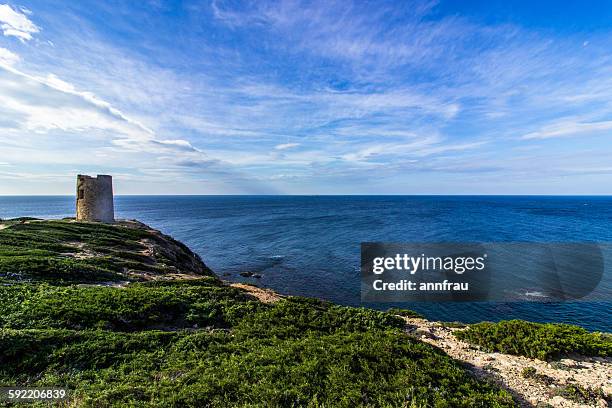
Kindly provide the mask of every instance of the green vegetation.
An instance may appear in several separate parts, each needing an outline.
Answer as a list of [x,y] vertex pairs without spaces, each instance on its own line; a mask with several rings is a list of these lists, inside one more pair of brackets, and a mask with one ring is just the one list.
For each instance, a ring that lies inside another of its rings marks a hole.
[[600,390],[595,391],[591,389],[585,388],[579,385],[575,384],[569,384],[555,389],[554,395],[560,396],[562,397],[580,404],[596,404],[601,397],[608,403],[612,403],[612,399],[608,396],[604,395],[604,393]]
[[[79,406],[114,407],[132,406],[197,407],[257,406],[262,407],[397,407],[515,407],[510,394],[494,385],[475,379],[463,365],[442,351],[406,334],[403,317],[423,317],[413,311],[394,308],[386,312],[340,306],[314,299],[290,297],[271,304],[262,303],[245,291],[225,285],[184,245],[135,221],[116,224],[77,223],[72,220],[45,221],[24,218],[2,221],[0,233],[0,385],[37,386],[63,386],[71,389],[69,404]],[[471,325],[455,335],[485,349],[546,359],[576,352],[587,355],[610,356],[611,347],[609,335],[591,333],[574,326],[509,321]],[[599,393],[575,386],[558,387],[558,394],[584,404],[600,397]],[[523,372],[524,377],[548,383],[549,378],[528,367]],[[455,328],[455,323],[441,323]]]
[[[387,313],[344,307],[310,299],[290,298],[269,306],[255,301],[240,291],[204,281],[133,284],[126,288],[54,288],[48,285],[18,285],[2,288],[6,296],[22,297],[21,305],[13,306],[3,321],[4,327],[36,327],[24,329],[0,328],[0,383],[43,386],[63,384],[75,390],[75,397],[83,406],[114,406],[155,404],[161,406],[366,406],[508,406],[514,406],[511,398],[506,392],[472,378],[461,365],[442,352],[401,333],[403,320]],[[167,307],[184,326],[196,322],[203,328],[165,331],[150,329],[159,323],[146,317]],[[85,300],[80,307],[66,315],[79,297]],[[222,304],[212,312],[206,305],[215,300]],[[131,324],[130,332],[118,331]],[[99,317],[92,313],[101,307]],[[76,326],[93,329],[74,330]],[[97,297],[95,289],[104,291]],[[144,311],[141,300],[147,304]]]
[[424,344],[390,331],[353,332],[339,331],[333,334],[308,333],[298,337],[276,338],[261,338],[248,331],[237,331],[236,336],[224,331],[171,332],[149,331],[134,333],[118,333],[109,331],[19,330],[3,329],[0,336],[0,345],[4,350],[0,380],[7,384],[16,381],[39,385],[64,384],[75,390],[75,397],[82,405],[107,406],[142,405],[153,402],[160,406],[348,406],[400,406],[405,403],[414,406],[514,406],[508,394],[469,377],[461,366],[444,354]]
[[525,378],[534,378],[537,374],[537,370],[533,367],[524,367],[521,373],[521,375]]
[[29,218],[18,218],[1,222],[9,228],[0,229],[0,280],[7,282],[22,281],[45,281],[57,284],[85,282],[132,281],[143,280],[144,275],[156,275],[179,272],[213,276],[212,272],[183,244],[165,235],[149,230],[136,222],[126,222],[115,225],[110,225],[95,223],[79,223],[69,220],[41,221]]
[[586,356],[612,356],[612,339],[609,334],[599,333],[591,333],[581,327],[564,324],[547,324],[535,323],[518,320],[512,320],[495,323],[485,322],[471,325],[465,330],[454,332],[457,337],[491,352],[500,352],[545,360],[557,358],[574,353]]
[[217,280],[207,279],[183,281],[178,284],[168,281],[145,283],[134,283],[123,288],[103,287],[54,286],[46,284],[16,284],[11,286],[0,288],[0,323],[1,327],[20,329],[30,328],[35,329],[60,328],[81,330],[98,328],[111,330],[132,331],[151,329],[175,329],[199,327],[228,327],[245,313],[256,310],[260,304],[239,290],[224,286],[218,286]]
[[[0,383],[4,385],[35,386],[65,386],[72,390],[70,405],[106,407],[116,406],[213,407],[241,406],[331,407],[376,406],[385,407],[510,407],[515,405],[508,392],[474,378],[461,364],[439,350],[403,333],[404,320],[391,313],[340,306],[318,300],[294,297],[266,305],[241,290],[224,285],[182,244],[136,223],[113,225],[20,219],[2,222],[10,227],[0,230],[0,327]],[[180,273],[189,279],[162,280]],[[118,280],[121,284],[109,285],[105,282]]]
[[466,328],[468,325],[466,323],[455,321],[450,322],[442,321],[441,322],[437,322],[436,326],[442,327],[450,329],[457,328]]
[[424,316],[414,311],[408,309],[394,308],[388,308],[387,312],[394,315],[411,318],[424,318]]
[[528,379],[532,379],[544,384],[549,385],[556,383],[553,378],[544,374],[538,373],[536,368],[527,366],[529,367],[524,367],[521,373],[522,377]]

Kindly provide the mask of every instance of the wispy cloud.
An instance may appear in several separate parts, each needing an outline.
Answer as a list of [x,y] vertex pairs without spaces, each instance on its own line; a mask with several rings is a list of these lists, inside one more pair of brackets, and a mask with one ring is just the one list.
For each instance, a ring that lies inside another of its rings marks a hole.
[[[260,27],[281,32],[301,50],[332,58],[342,58],[362,63],[368,60],[376,64],[398,65],[410,60],[414,63],[443,50],[435,44],[439,39],[450,38],[457,33],[458,24],[452,19],[434,23],[427,23],[423,19],[437,3],[433,1],[416,1],[406,7],[398,7],[392,3],[380,3],[374,9],[358,2],[329,1],[323,2],[284,1],[276,3],[262,2],[247,3],[237,7],[231,2],[216,0],[211,3],[215,18],[232,27]],[[396,17],[402,22],[390,30],[387,21]]]
[[162,154],[175,153],[174,162],[179,163],[183,154],[192,161],[197,160],[203,163],[209,160],[201,151],[193,147],[189,141],[181,139],[165,139],[157,137],[156,132],[90,92],[78,90],[71,84],[51,74],[43,77],[29,75],[8,66],[0,66],[0,101],[6,110],[12,113],[13,121],[0,126],[10,133],[29,132],[33,134],[51,134],[58,131],[84,135],[80,138],[82,146],[102,136],[101,143],[110,142],[110,146],[120,147],[130,151]]
[[19,10],[13,9],[10,5],[4,4],[0,4],[0,28],[2,31],[4,36],[13,36],[24,42],[32,39],[32,35],[39,32],[40,28],[29,19],[27,15],[26,15],[29,11],[25,9]]
[[44,132],[54,129],[67,130],[108,129],[124,135],[129,135],[140,139],[150,137],[153,131],[131,119],[107,102],[101,100],[91,93],[78,91],[70,84],[49,73],[46,77],[33,76],[22,72],[8,66],[0,67],[0,97],[5,108],[21,113],[23,120],[21,124],[27,130],[38,132]]
[[565,121],[561,121],[544,126],[540,130],[523,135],[521,139],[545,139],[563,137],[576,136],[599,133],[603,131],[612,130],[612,121],[586,122]]
[[286,143],[284,144],[279,144],[274,147],[275,150],[285,150],[293,148],[300,146],[300,144],[298,143]]
[[0,65],[11,66],[19,62],[20,58],[18,55],[5,48],[0,47]]

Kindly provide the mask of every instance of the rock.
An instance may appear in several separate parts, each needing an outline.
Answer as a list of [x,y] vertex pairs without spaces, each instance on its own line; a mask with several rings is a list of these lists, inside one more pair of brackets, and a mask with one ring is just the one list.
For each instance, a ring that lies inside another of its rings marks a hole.
[[240,276],[245,277],[253,277],[254,273],[249,271],[244,271],[246,272],[240,272]]
[[253,274],[252,277],[255,278],[259,279],[263,277],[262,276],[261,274]]
[[431,330],[425,329],[418,329],[416,330],[415,330],[414,334],[421,337],[435,340],[435,339],[439,338],[436,335],[431,332]]

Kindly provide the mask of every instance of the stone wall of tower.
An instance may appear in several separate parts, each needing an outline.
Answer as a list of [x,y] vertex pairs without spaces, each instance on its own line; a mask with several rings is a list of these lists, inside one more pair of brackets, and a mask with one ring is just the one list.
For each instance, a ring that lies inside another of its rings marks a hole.
[[77,175],[77,182],[76,217],[77,221],[90,221],[110,223],[114,221],[114,209],[113,198],[112,177],[108,175],[99,175],[95,178],[87,175]]

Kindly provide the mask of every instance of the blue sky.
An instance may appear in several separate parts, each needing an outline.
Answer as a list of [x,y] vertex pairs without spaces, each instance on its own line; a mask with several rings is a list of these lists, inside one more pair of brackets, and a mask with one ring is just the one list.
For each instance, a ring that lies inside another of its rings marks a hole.
[[76,173],[114,175],[118,194],[612,194],[612,5],[608,2],[423,1],[419,2],[182,1],[0,1],[0,194],[73,194]]

